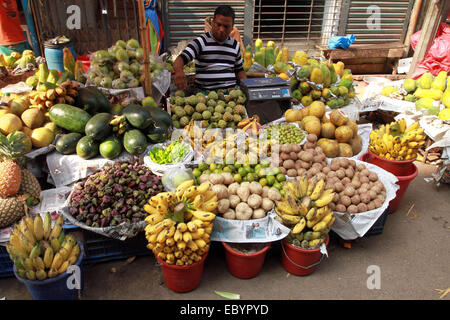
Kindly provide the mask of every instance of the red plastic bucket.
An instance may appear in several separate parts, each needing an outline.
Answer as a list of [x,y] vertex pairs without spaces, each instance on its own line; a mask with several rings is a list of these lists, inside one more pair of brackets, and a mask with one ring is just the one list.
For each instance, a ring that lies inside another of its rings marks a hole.
[[[290,244],[285,240],[283,239],[281,243],[282,253],[282,259],[281,263],[285,270],[292,274],[300,276],[305,276],[310,274],[314,272],[317,268],[321,261],[323,257],[320,251],[320,248],[310,250],[306,249],[299,248]],[[329,237],[327,234],[327,238],[325,244],[327,246],[329,242]]]
[[206,258],[209,253],[205,253],[200,261],[188,266],[182,266],[170,265],[165,262],[159,258],[155,255],[156,258],[161,267],[165,284],[168,288],[176,292],[182,293],[191,291],[197,288],[201,282],[204,264]]
[[83,65],[84,71],[85,72],[87,72],[90,66],[90,59],[88,55],[83,55],[78,57],[77,57],[76,61],[81,61]]
[[369,151],[361,156],[359,160],[366,162],[376,165],[381,168],[397,176],[403,176],[408,175],[412,171],[413,163],[416,159],[407,160],[403,161],[390,160],[380,157],[373,153],[369,149]]
[[402,176],[395,176],[400,180],[396,183],[401,187],[397,190],[396,197],[392,200],[389,202],[390,213],[392,213],[397,209],[400,204],[403,197],[410,183],[413,179],[415,179],[418,174],[418,168],[413,164],[412,170],[410,171],[408,175]]
[[270,248],[272,243],[269,243],[261,250],[257,252],[248,254],[237,251],[233,249],[226,243],[222,242],[225,249],[227,267],[230,273],[234,276],[238,278],[245,279],[249,279],[257,276],[260,272],[263,266],[266,254],[266,253]]

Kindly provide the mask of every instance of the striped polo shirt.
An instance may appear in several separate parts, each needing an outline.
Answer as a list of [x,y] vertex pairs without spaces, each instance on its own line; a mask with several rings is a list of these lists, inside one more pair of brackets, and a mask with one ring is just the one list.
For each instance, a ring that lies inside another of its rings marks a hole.
[[237,41],[229,36],[222,45],[216,41],[210,32],[208,32],[191,41],[186,48],[181,54],[185,64],[195,59],[196,75],[196,84],[203,89],[213,89],[234,87],[237,83],[236,73],[243,71],[243,60],[241,56],[240,47]]

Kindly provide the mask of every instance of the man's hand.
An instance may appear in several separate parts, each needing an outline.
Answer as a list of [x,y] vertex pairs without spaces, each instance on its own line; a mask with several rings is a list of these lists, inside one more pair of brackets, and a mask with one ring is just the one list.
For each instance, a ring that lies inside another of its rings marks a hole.
[[176,87],[180,90],[185,90],[187,87],[187,79],[185,74],[183,70],[184,63],[183,59],[179,56],[175,59],[174,64],[174,73],[175,71],[174,79],[174,83]]
[[185,90],[187,87],[187,78],[183,71],[179,72],[175,72],[174,79],[174,83],[176,87],[180,90]]

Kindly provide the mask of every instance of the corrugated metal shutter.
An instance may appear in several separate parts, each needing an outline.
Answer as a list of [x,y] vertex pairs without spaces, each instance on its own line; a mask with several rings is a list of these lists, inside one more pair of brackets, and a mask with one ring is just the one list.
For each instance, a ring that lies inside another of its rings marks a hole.
[[[340,29],[340,34],[345,35],[353,34],[356,38],[355,44],[370,44],[384,42],[403,42],[405,34],[407,30],[410,13],[414,2],[413,0],[398,0],[384,1],[362,0],[358,1],[354,0],[348,0],[343,3],[342,17],[344,29]],[[373,23],[377,21],[372,18],[376,17],[377,12],[379,12],[380,22],[377,28]]]
[[230,5],[235,11],[235,24],[242,36],[244,32],[245,0],[227,1],[228,0],[216,1],[200,1],[178,0],[169,0],[167,9],[169,37],[169,46],[177,46],[178,42],[184,40],[189,40],[203,33],[204,31],[204,19],[208,17],[212,17],[217,6],[225,4]]

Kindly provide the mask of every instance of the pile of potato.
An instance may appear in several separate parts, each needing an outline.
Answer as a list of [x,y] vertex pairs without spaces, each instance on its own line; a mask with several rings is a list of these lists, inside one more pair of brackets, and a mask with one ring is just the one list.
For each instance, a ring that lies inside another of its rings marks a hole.
[[215,213],[224,218],[234,220],[241,220],[260,219],[265,217],[267,213],[274,208],[275,202],[282,199],[282,197],[279,190],[273,187],[263,186],[258,182],[245,182],[239,183],[235,182],[231,173],[214,173],[201,175],[199,179],[200,183],[204,183],[208,182],[212,185],[211,190],[217,194],[218,202],[218,206]]
[[384,185],[378,178],[377,173],[369,171],[364,164],[357,164],[355,160],[344,158],[334,158],[328,166],[323,167],[318,174],[313,168],[307,172],[308,176],[317,176],[318,179],[324,179],[326,183],[325,189],[332,188],[335,192],[335,196],[332,202],[328,205],[333,211],[342,212],[346,212],[354,214],[376,209],[382,206],[386,198],[386,191]]
[[[307,136],[307,142],[302,146],[294,144],[283,144],[279,146],[279,160],[278,165],[283,173],[289,177],[298,177],[302,176],[310,170],[319,172],[321,168],[327,165],[326,157],[321,148],[316,146],[317,137],[314,133]],[[314,170],[311,168],[317,168]]]

